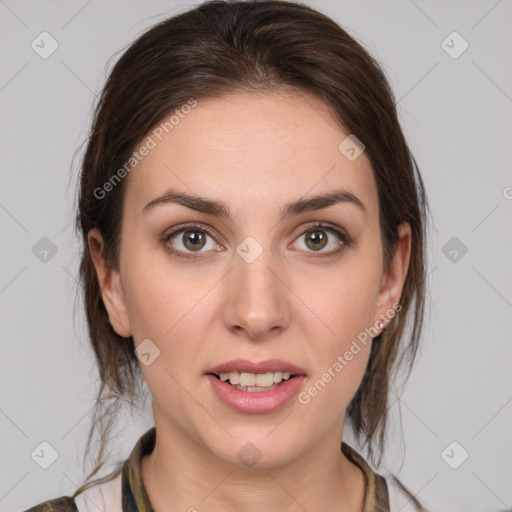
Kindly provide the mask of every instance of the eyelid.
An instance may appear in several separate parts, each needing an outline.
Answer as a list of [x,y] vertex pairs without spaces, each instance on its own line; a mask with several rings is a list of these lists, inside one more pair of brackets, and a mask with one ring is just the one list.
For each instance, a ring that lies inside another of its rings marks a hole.
[[331,229],[341,236],[345,238],[349,241],[350,237],[343,228],[335,224],[328,221],[312,221],[301,226],[298,235],[294,239],[298,236],[300,236],[311,230],[315,228],[329,228]]
[[219,238],[225,243],[225,239],[212,228],[206,224],[195,222],[190,222],[182,224],[172,227],[169,232],[165,232],[162,236],[162,240],[167,240],[171,237],[181,232],[191,228],[195,228],[198,230],[203,231],[207,233],[214,239]]

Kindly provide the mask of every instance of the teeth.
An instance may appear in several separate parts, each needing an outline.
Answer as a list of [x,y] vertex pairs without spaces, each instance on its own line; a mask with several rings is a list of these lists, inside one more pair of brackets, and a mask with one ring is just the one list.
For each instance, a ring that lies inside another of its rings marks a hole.
[[283,378],[283,372],[279,371],[275,371],[277,372],[273,372],[273,383],[280,383]]
[[272,386],[268,387],[248,386],[243,386],[239,385],[233,386],[237,389],[241,391],[248,392],[259,392],[268,391],[274,389],[279,385],[277,384],[273,384]]
[[240,373],[239,384],[243,386],[255,386],[256,384],[256,374],[246,373]]
[[285,372],[278,371],[274,372],[269,372],[258,374],[247,373],[245,372],[240,373],[236,372],[222,373],[219,376],[221,381],[228,381],[235,386],[239,385],[243,387],[270,387],[281,382],[282,380],[286,380],[290,378],[291,374],[290,372]]
[[255,377],[255,385],[261,387],[269,387],[273,385],[273,379],[274,375],[273,372],[266,372],[268,373],[261,374],[257,374]]
[[229,382],[235,385],[239,384],[240,382],[240,376],[238,373],[234,372],[230,372],[228,375]]

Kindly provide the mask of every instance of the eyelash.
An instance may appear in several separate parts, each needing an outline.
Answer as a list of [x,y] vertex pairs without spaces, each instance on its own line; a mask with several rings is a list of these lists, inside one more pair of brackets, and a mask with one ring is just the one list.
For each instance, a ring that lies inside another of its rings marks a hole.
[[[297,238],[303,236],[308,232],[313,231],[317,228],[328,228],[324,230],[333,232],[340,238],[343,243],[338,245],[336,249],[326,253],[321,253],[317,255],[306,251],[307,256],[304,257],[313,259],[330,257],[331,256],[340,255],[348,248],[352,246],[353,241],[347,234],[341,231],[332,224],[323,222],[315,222],[302,231]],[[186,256],[181,252],[171,248],[166,244],[170,239],[177,234],[191,228],[195,228],[199,231],[205,232],[215,240],[215,236],[209,228],[203,225],[194,223],[187,223],[169,233],[166,233],[159,239],[167,252],[176,257],[185,260],[192,260],[203,257],[201,256]]]

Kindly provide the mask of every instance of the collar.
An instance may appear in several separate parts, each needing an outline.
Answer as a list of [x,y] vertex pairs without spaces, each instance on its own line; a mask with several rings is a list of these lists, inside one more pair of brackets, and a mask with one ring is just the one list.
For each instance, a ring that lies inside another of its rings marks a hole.
[[[153,426],[140,437],[122,468],[122,502],[123,512],[154,512],[143,484],[141,476],[141,461],[142,457],[152,452],[154,448],[156,439],[156,428]],[[366,488],[364,512],[389,512],[389,502],[387,486],[384,478],[373,471],[361,455],[346,443],[342,441],[341,450],[347,458],[361,469],[364,475]]]
[[350,446],[342,442],[341,450],[348,459],[362,470],[364,476],[366,488],[365,503],[363,512],[389,512],[389,501],[387,484],[384,477],[374,472],[362,456]]

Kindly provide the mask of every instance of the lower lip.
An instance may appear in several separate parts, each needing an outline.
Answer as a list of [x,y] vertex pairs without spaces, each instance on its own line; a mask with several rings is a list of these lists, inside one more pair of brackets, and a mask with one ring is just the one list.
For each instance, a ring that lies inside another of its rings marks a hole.
[[305,379],[305,375],[298,375],[287,381],[283,381],[277,388],[267,391],[257,391],[253,392],[241,391],[237,389],[232,385],[218,379],[214,376],[209,374],[206,376],[210,382],[215,392],[222,402],[237,411],[245,413],[252,413],[256,414],[270,412],[278,409],[297,395],[303,382]]

